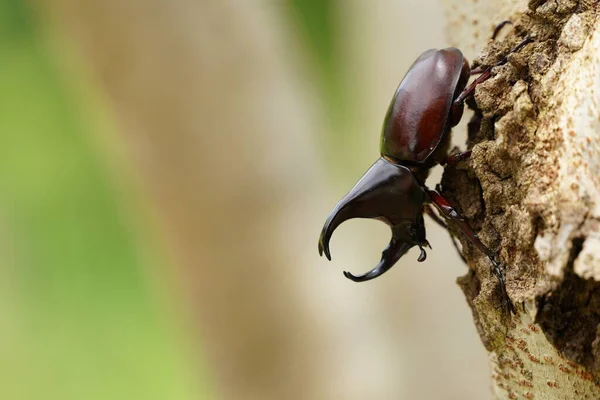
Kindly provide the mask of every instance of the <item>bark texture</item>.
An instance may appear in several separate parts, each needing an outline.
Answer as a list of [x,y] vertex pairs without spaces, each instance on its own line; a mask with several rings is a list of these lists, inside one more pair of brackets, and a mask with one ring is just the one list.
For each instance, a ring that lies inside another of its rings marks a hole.
[[[464,253],[469,262],[470,272],[458,280],[473,311],[474,320],[491,360],[494,393],[497,399],[600,399],[600,208],[600,180],[600,31],[598,1],[551,0],[534,2],[507,1],[499,8],[507,12],[494,22],[510,19],[515,25],[506,37],[490,43],[475,61],[475,65],[491,66],[525,37],[530,35],[535,41],[509,57],[509,63],[495,69],[494,76],[477,88],[472,106],[477,110],[469,125],[468,147],[473,149],[473,158],[445,172],[442,182],[445,193],[461,210],[486,244],[499,254],[506,267],[507,289],[518,310],[516,317],[500,306],[500,293],[488,260],[463,240]],[[447,0],[451,32],[456,28],[456,44],[460,47],[461,37],[468,37],[468,28],[457,28],[462,17],[456,15],[461,2]],[[494,8],[492,1],[463,6],[466,13],[485,6]],[[472,34],[483,26],[489,29],[491,20],[473,26]]]

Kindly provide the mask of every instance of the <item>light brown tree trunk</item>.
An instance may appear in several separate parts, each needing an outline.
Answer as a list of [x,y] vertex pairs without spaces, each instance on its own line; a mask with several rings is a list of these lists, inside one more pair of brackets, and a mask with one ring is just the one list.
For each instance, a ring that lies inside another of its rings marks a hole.
[[506,19],[514,21],[513,31],[487,47],[478,62],[491,65],[525,36],[530,35],[535,41],[510,58],[510,63],[495,69],[495,76],[477,88],[475,99],[482,115],[472,121],[469,142],[474,151],[471,160],[445,172],[443,182],[445,191],[479,232],[481,239],[498,253],[506,266],[507,289],[519,312],[513,317],[501,306],[497,282],[491,273],[488,260],[468,244],[463,242],[471,271],[459,281],[472,309],[475,323],[491,360],[494,393],[497,399],[600,399],[600,233],[600,42],[599,7],[596,1],[551,0],[547,1],[481,1],[473,3],[446,0],[449,19],[449,32],[458,47],[471,48],[474,42],[485,44],[484,32],[490,32],[490,27]]

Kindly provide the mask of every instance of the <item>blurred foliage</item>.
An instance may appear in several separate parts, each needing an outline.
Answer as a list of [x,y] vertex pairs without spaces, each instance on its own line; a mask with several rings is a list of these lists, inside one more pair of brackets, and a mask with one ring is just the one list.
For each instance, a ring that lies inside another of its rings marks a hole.
[[72,76],[67,81],[56,66],[56,54],[48,50],[47,39],[40,32],[40,28],[21,0],[0,0],[0,85],[2,92],[0,103],[0,320],[0,399],[198,399],[197,387],[192,387],[192,373],[181,333],[175,329],[177,317],[167,316],[164,309],[170,309],[150,287],[149,267],[140,253],[151,251],[149,244],[140,249],[134,227],[123,206],[100,153],[90,138],[95,132],[94,127],[105,122],[84,119],[80,111],[86,104],[78,105],[68,89],[70,85],[86,85]]
[[310,52],[314,60],[323,74],[326,82],[336,82],[335,36],[334,5],[331,0],[289,0],[291,5],[293,19],[298,26]]
[[16,40],[31,37],[33,34],[33,22],[31,19],[23,1],[15,0],[0,0],[0,43],[9,44]]
[[351,105],[345,90],[343,67],[338,46],[341,42],[338,36],[339,28],[337,18],[339,18],[339,4],[331,0],[289,0],[292,20],[299,32],[318,80],[317,90],[323,99],[321,106],[328,125],[321,133],[323,143],[322,154],[330,165],[328,171],[336,176],[346,175],[346,165],[351,162],[355,149],[357,136],[354,127],[353,113],[350,109]]

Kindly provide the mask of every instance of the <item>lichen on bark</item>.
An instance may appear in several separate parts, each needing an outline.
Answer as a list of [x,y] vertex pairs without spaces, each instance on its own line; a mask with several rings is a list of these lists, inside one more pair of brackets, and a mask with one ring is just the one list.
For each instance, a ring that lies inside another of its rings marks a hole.
[[494,69],[493,77],[478,86],[471,104],[476,111],[469,125],[468,147],[474,151],[471,159],[445,170],[442,182],[444,193],[469,220],[483,241],[498,254],[505,266],[508,293],[519,310],[513,317],[502,307],[497,282],[490,270],[489,261],[466,241],[461,242],[471,270],[458,281],[472,309],[475,323],[492,362],[494,389],[497,398],[507,399],[526,398],[547,399],[600,398],[600,255],[600,82],[600,49],[599,6],[597,1],[538,0],[529,2],[524,12],[505,16],[514,22],[514,27],[505,39],[490,42],[473,64],[486,67],[494,64],[527,35],[534,40],[520,51],[509,56],[509,62]]

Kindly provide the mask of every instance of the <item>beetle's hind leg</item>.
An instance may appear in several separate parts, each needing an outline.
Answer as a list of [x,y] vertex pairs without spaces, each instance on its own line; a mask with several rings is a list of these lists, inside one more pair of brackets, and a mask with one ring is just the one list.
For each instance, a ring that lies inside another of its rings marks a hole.
[[497,260],[494,253],[486,246],[481,241],[476,233],[471,228],[466,221],[455,209],[449,202],[436,191],[432,190],[428,190],[428,193],[432,202],[444,217],[452,221],[462,232],[469,240],[474,245],[488,257],[492,264],[492,271],[498,280],[504,303],[513,314],[516,314],[516,310],[507,294],[504,275],[500,264]]

